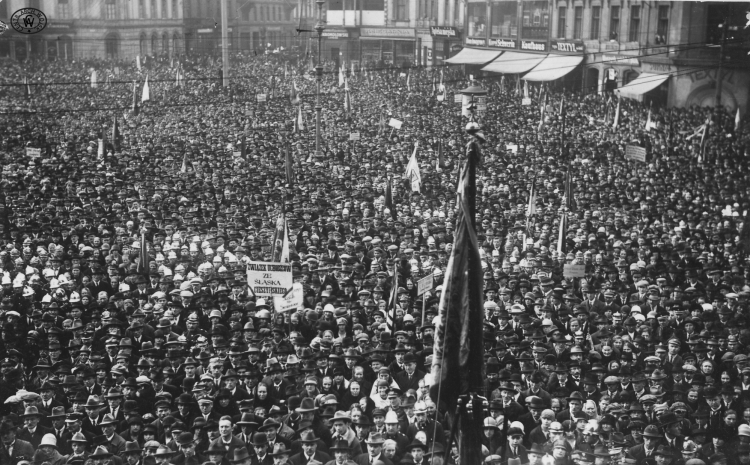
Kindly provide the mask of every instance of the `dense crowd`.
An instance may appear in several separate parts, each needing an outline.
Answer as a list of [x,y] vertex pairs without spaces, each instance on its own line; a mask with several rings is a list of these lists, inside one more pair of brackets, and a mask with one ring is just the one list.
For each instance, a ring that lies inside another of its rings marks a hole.
[[[346,69],[352,109],[347,113],[338,71],[327,65],[323,76],[321,157],[314,156],[315,79],[304,60],[282,54],[232,58],[229,88],[221,88],[215,59],[145,59],[139,71],[134,61],[83,61],[6,63],[0,79],[1,219],[0,464],[187,465],[441,464],[458,456],[446,410],[430,396],[434,325],[454,236],[456,177],[466,158],[466,119],[452,97],[473,71],[459,67]],[[478,176],[477,225],[484,276],[485,399],[483,449],[486,463],[507,465],[636,464],[750,464],[749,274],[742,228],[748,209],[747,131],[736,130],[730,114],[707,108],[661,108],[623,99],[616,120],[614,98],[586,89],[569,92],[559,83],[530,89],[534,104],[524,106],[513,80],[475,74],[488,93],[486,109],[477,115],[486,140]],[[271,260],[275,252],[274,233],[280,214],[287,216],[294,281],[303,284],[304,303],[299,311],[275,312],[272,299],[255,296],[246,283],[246,262]],[[403,172],[416,144],[422,182],[421,192],[413,192]],[[625,159],[626,145],[646,147],[647,162]],[[435,288],[419,296],[416,281],[432,273]],[[566,276],[564,264],[584,264],[584,277]],[[705,139],[689,136],[712,115]],[[150,100],[140,104],[145,76],[149,76]],[[391,179],[393,208],[386,208],[386,183]],[[535,192],[535,213],[528,215],[531,186]],[[301,109],[289,99],[295,81]],[[286,155],[293,161],[294,180],[287,176]],[[386,125],[391,117],[404,123],[399,130]],[[572,199],[563,196],[569,171]],[[539,99],[548,103],[541,126]],[[90,86],[91,70],[97,70],[98,87]]]

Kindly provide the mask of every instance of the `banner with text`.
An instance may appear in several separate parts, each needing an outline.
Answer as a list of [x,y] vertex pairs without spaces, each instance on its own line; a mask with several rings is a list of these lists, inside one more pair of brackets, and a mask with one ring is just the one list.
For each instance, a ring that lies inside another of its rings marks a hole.
[[284,296],[293,285],[293,281],[291,263],[256,262],[250,261],[247,266],[247,279],[248,285],[256,296]]

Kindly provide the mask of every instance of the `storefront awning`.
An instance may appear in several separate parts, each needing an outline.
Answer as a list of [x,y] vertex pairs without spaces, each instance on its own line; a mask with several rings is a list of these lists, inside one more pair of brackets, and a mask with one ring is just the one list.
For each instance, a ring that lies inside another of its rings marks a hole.
[[562,77],[570,72],[583,61],[583,55],[558,55],[550,54],[540,63],[523,77],[522,79],[529,81],[552,81]]
[[503,51],[496,51],[479,49],[463,48],[458,54],[444,61],[453,64],[463,64],[482,65],[491,61],[498,57]]
[[666,81],[671,76],[669,74],[642,73],[634,80],[615,90],[616,93],[622,97],[634,99],[642,102],[644,94],[654,89]]
[[539,64],[546,56],[542,54],[536,54],[516,52],[506,52],[483,68],[482,71],[488,71],[505,74],[518,74],[525,73]]

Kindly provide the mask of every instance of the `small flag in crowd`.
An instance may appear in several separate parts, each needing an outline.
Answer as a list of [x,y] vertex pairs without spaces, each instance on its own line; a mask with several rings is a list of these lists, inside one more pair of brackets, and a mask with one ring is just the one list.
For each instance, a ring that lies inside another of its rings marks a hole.
[[711,120],[711,115],[709,114],[704,124],[704,128],[701,139],[700,148],[699,161],[702,162],[705,157],[705,152],[708,132],[709,132]]
[[407,165],[405,174],[406,178],[410,180],[412,192],[420,192],[421,186],[421,176],[419,166],[416,158],[418,147],[418,142],[415,142],[414,150],[409,161]]
[[613,128],[617,128],[619,123],[620,107],[620,98],[618,97],[617,105],[616,108],[614,118]]
[[27,76],[25,76],[23,81],[24,87],[24,96],[27,100],[31,98],[31,94],[29,81]]
[[524,80],[524,98],[530,98],[529,93],[528,81],[526,80]]
[[392,287],[390,297],[389,307],[386,311],[385,319],[387,327],[392,331],[394,328],[394,317],[396,308],[398,301],[398,289],[399,285],[398,272],[398,265],[394,263],[394,272],[393,276]]
[[396,213],[393,201],[392,187],[392,183],[390,177],[388,177],[386,185],[385,194],[385,207],[388,208],[392,219],[396,221]]
[[561,211],[561,217],[559,226],[558,237],[557,250],[558,254],[566,253],[566,246],[565,244],[568,224],[567,223],[567,212]]
[[148,81],[148,76],[147,74],[144,83],[142,92],[141,101],[142,103],[150,100],[150,87]]
[[187,153],[185,153],[183,157],[183,161],[181,167],[180,172],[184,174],[188,172],[188,168]]
[[445,162],[443,156],[443,145],[441,140],[439,141],[438,142],[438,149],[437,164],[436,168],[438,172],[439,171],[444,168],[446,167]]
[[285,167],[286,183],[290,189],[294,188],[295,181],[294,174],[293,164],[293,160],[289,146],[285,150]]
[[119,145],[120,134],[118,120],[116,116],[114,116],[113,119],[113,125],[112,129],[111,142],[113,146],[116,149]]
[[98,87],[97,72],[96,70],[92,70],[90,80],[91,84],[91,88],[96,88]]
[[137,55],[136,63],[138,71],[140,71],[142,70],[141,61],[140,55]]
[[293,78],[290,88],[290,98],[292,105],[296,105],[300,103],[300,99],[298,93],[298,91],[295,82]]
[[133,81],[133,94],[132,111],[134,116],[137,116],[139,112],[137,100],[137,85],[136,81]]
[[343,66],[340,66],[339,69],[339,87],[340,87],[345,84],[344,72],[343,71]]
[[739,132],[741,125],[741,115],[739,105],[736,112],[735,121],[735,132]]

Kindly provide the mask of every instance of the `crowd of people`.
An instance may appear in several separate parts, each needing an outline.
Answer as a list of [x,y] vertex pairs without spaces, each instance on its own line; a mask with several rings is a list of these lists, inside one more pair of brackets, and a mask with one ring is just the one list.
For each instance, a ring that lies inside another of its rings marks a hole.
[[[221,85],[213,57],[132,61],[83,60],[6,63],[0,78],[1,161],[0,288],[0,463],[12,465],[190,465],[441,464],[458,459],[453,427],[443,405],[431,399],[433,335],[455,228],[456,180],[466,157],[466,118],[451,96],[467,85],[470,72],[488,92],[486,109],[476,114],[486,140],[477,179],[477,226],[484,276],[485,409],[482,445],[486,463],[503,465],[750,464],[750,282],[743,226],[748,209],[748,136],[725,111],[708,108],[662,108],[624,99],[616,106],[611,95],[553,84],[532,92],[533,105],[524,105],[514,82],[459,67],[346,69],[351,109],[347,111],[339,71],[327,67],[322,78],[321,153],[315,156],[315,77],[304,59],[282,53],[232,59],[228,88]],[[298,311],[276,312],[271,298],[256,296],[246,282],[246,262],[273,260],[277,219],[287,217],[294,281],[303,285],[304,303]],[[415,148],[422,180],[419,193],[403,175]],[[646,162],[625,158],[627,144],[647,148]],[[432,274],[435,288],[419,296],[416,281]],[[570,276],[565,264],[584,265],[583,276]],[[689,137],[711,115],[705,137]],[[146,74],[151,98],[140,103]],[[386,206],[386,184],[392,184],[392,205]],[[293,81],[301,103],[289,101]],[[399,129],[386,125],[392,117],[404,123]],[[541,125],[539,100],[548,102]]]

